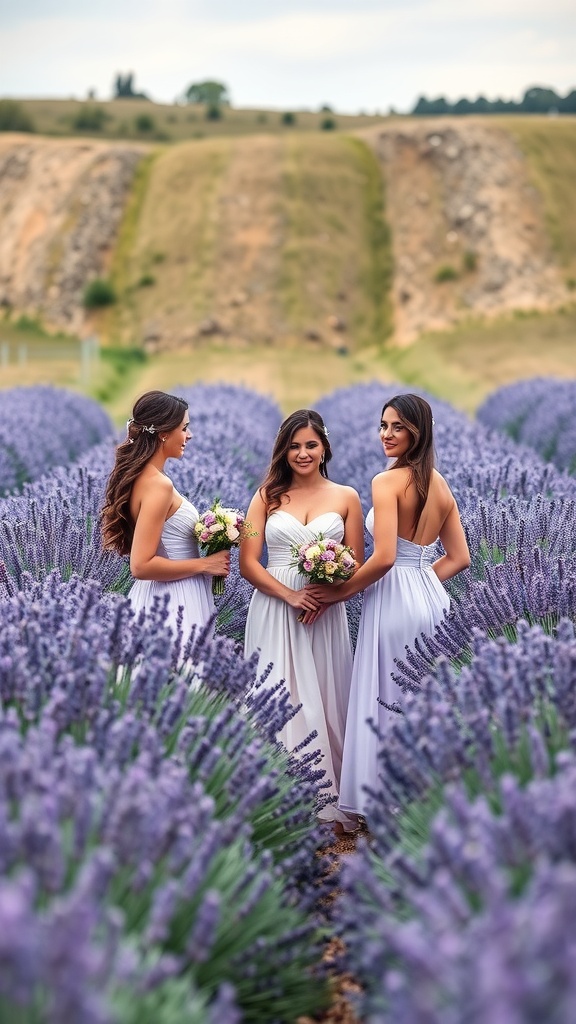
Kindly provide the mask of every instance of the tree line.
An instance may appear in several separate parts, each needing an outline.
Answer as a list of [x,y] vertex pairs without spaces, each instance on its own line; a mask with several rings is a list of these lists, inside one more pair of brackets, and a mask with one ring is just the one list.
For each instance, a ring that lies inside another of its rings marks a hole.
[[571,90],[565,97],[560,96],[553,88],[531,87],[525,91],[523,98],[519,102],[500,99],[490,101],[480,95],[475,101],[462,98],[452,104],[442,96],[431,100],[421,95],[410,113],[415,116],[451,114],[526,113],[546,114],[561,113],[576,113],[576,89]]

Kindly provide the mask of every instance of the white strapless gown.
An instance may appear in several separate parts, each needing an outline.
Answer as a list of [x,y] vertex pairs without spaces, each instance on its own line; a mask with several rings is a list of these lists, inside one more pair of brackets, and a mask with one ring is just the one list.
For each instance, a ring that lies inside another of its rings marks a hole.
[[[182,609],[182,620],[183,642],[188,640],[193,626],[205,626],[215,611],[214,601],[211,590],[212,576],[200,574],[186,579],[165,582],[146,580],[136,580],[129,593],[129,599],[135,613],[151,609],[155,598],[168,595],[167,615],[166,624],[176,637],[178,613]],[[193,530],[199,518],[197,509],[184,497],[181,504],[174,514],[165,521],[157,554],[170,559],[176,560],[200,557],[197,543]]]
[[[299,612],[283,601],[255,591],[250,601],[245,634],[245,656],[259,650],[258,670],[262,673],[272,661],[273,668],[266,683],[272,685],[284,679],[293,705],[303,705],[278,737],[292,751],[314,731],[318,734],[307,750],[319,748],[323,754],[321,766],[332,784],[327,793],[338,796],[341,770],[343,740],[352,667],[352,655],[344,603],[329,607],[315,624],[306,626],[298,621]],[[336,512],[324,513],[305,525],[285,510],[276,510],[267,519],[265,535],[268,552],[267,571],[291,589],[301,589],[307,581],[290,563],[294,561],[290,546],[311,542],[318,533],[342,543],[344,528],[342,517]],[[320,811],[320,819],[327,821],[340,821],[346,830],[353,830],[358,822],[332,804]]]
[[[339,806],[348,812],[365,814],[368,798],[364,788],[366,784],[376,790],[378,785],[378,738],[366,720],[371,719],[384,737],[391,720],[397,714],[381,706],[377,698],[391,705],[402,702],[402,691],[391,675],[396,671],[395,659],[405,659],[406,646],[411,647],[420,633],[431,636],[449,608],[449,597],[431,566],[435,556],[434,545],[422,546],[398,537],[395,563],[388,573],[365,591],[355,654],[345,737]],[[367,529],[373,536],[374,516],[372,508],[366,518]]]

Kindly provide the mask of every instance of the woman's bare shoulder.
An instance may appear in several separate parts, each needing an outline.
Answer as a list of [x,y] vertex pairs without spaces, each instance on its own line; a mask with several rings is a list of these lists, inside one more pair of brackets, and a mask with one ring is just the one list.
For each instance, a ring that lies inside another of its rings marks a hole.
[[173,483],[167,476],[153,467],[146,466],[139,475],[134,482],[133,489],[133,493],[141,499],[145,496],[150,496],[171,498],[175,490]]
[[451,506],[454,502],[454,497],[448,483],[441,473],[435,469],[433,471],[433,484],[435,492],[438,498],[447,505]]

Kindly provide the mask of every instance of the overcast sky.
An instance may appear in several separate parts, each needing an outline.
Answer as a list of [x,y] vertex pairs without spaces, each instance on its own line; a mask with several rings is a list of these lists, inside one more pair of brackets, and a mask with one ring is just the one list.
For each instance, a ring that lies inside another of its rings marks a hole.
[[172,102],[191,82],[213,77],[228,84],[234,106],[315,109],[326,102],[340,112],[410,110],[419,95],[475,98],[480,94],[493,98],[519,99],[528,85],[550,85],[563,95],[576,84],[576,0],[92,0],[0,0],[0,96],[85,97],[92,87],[100,99],[110,99],[115,73],[134,71],[136,87],[158,102]]

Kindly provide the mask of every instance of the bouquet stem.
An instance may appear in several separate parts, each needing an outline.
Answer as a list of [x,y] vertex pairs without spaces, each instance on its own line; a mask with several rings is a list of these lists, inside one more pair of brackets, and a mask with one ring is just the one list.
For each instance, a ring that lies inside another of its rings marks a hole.
[[221,576],[212,576],[212,594],[216,596],[224,594],[225,586],[225,577]]

